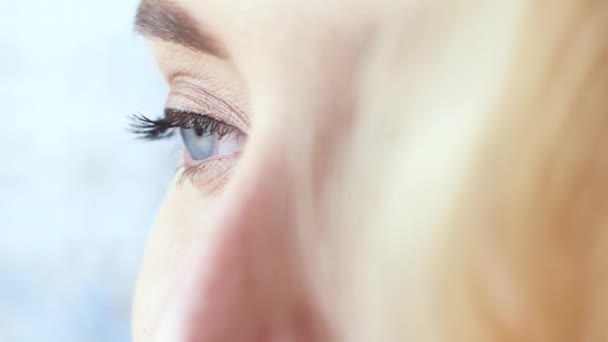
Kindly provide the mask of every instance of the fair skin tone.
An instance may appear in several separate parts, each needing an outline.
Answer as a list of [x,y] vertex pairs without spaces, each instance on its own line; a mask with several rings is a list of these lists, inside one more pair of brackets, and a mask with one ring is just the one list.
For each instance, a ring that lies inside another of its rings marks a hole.
[[[171,89],[167,102],[168,108],[208,115],[237,129],[238,133],[230,135],[231,143],[223,143],[227,151],[199,161],[185,149],[185,167],[204,165],[182,184],[171,186],[149,242],[136,293],[133,330],[135,341],[325,341],[333,333],[320,308],[320,295],[307,284],[316,273],[302,266],[308,260],[298,250],[286,193],[293,188],[287,169],[294,155],[289,146],[311,143],[293,140],[293,131],[302,123],[314,122],[313,142],[328,159],[334,154],[332,147],[348,129],[346,124],[354,109],[356,67],[364,57],[377,20],[390,11],[390,7],[364,1],[303,1],[265,0],[261,1],[189,0],[165,1],[149,0],[140,10],[138,27],[150,44],[159,68]],[[325,181],[327,171],[322,158],[315,165],[317,180]],[[235,139],[248,141],[241,152]],[[185,171],[181,168],[176,177],[180,178]]]
[[144,0],[137,14],[136,29],[146,37],[170,89],[163,119],[135,118],[134,131],[150,141],[174,134],[183,141],[184,157],[151,236],[136,293],[133,314],[134,341],[312,341],[605,341],[605,273],[605,160],[598,147],[605,145],[606,39],[605,2],[575,0],[494,2],[468,0],[460,2],[344,1],[308,1]]

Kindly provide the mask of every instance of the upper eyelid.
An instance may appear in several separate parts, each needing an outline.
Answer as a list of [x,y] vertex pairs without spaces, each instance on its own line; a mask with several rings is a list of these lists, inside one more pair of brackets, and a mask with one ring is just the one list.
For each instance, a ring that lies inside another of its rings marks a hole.
[[215,119],[226,123],[239,129],[244,132],[248,132],[250,124],[248,115],[236,105],[219,95],[202,85],[200,80],[193,77],[184,76],[180,76],[173,79],[170,85],[171,90],[167,99],[166,107],[181,110],[186,112],[203,113]]
[[[230,119],[234,119],[246,117],[246,115],[238,108],[228,102],[205,89],[201,88],[190,94],[181,94],[181,96],[189,99],[190,101],[199,103],[200,107],[210,107],[210,110],[207,111],[209,116],[216,116],[225,113],[233,113],[236,115],[230,115]],[[237,122],[234,124],[248,127],[250,122],[243,120],[241,122]],[[225,115],[221,115],[222,117],[217,119],[224,121],[233,121],[224,119]],[[193,112],[198,112],[195,108],[194,110],[187,110]],[[199,102],[204,102],[203,105]]]

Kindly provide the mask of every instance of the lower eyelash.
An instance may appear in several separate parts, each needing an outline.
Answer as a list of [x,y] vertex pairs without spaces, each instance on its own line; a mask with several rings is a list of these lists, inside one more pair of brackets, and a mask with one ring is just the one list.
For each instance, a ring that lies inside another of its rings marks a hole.
[[202,162],[204,163],[197,165],[188,166],[184,166],[177,171],[183,170],[176,183],[178,187],[183,185],[187,182],[193,183],[194,179],[199,173],[204,172],[209,163]]
[[185,166],[180,167],[177,171],[180,175],[175,183],[178,189],[186,183],[195,184],[197,185],[204,184],[206,190],[209,191],[214,192],[213,188],[217,189],[221,188],[222,184],[225,184],[226,175],[230,172],[231,167],[226,166],[227,161],[223,161],[220,159],[216,159],[203,162],[197,165]]

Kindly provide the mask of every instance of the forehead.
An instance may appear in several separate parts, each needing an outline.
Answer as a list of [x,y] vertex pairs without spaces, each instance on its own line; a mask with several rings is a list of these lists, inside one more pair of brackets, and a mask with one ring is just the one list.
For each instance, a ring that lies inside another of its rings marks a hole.
[[[312,15],[320,19],[325,19],[332,17],[359,15],[369,13],[372,9],[380,7],[376,1],[373,7],[369,1],[353,0],[310,0],[306,1],[294,0],[175,0],[171,2],[191,11],[195,14],[205,16],[204,21],[223,22],[227,19],[234,21],[234,19],[262,22],[284,21],[300,17],[306,18]],[[378,0],[389,3],[390,1]]]

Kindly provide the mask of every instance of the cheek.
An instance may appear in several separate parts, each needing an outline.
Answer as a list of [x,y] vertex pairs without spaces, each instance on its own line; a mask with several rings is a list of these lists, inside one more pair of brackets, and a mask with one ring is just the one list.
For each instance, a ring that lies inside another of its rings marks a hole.
[[194,241],[200,241],[208,236],[209,232],[203,219],[209,211],[213,196],[203,196],[196,187],[185,184],[177,188],[173,188],[169,194],[163,207],[160,211],[156,224],[148,242],[144,263],[139,276],[133,308],[133,332],[135,341],[152,341],[160,319],[177,285],[177,275],[181,267],[186,264],[194,245]]

